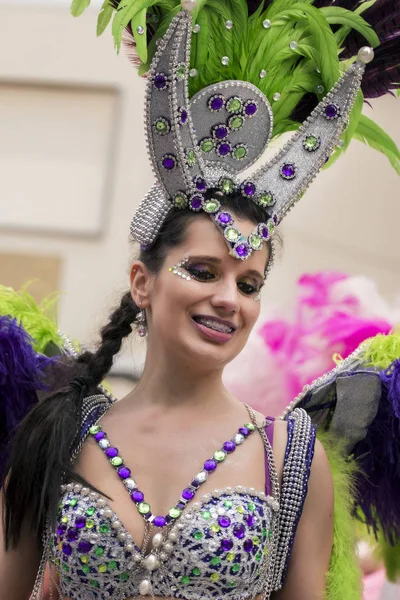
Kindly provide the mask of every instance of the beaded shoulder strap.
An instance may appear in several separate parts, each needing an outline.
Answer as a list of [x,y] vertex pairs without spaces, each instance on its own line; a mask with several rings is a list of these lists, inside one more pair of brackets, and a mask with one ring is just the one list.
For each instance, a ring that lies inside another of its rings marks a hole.
[[296,532],[303,508],[308,488],[308,483],[314,451],[316,434],[310,418],[304,409],[296,409],[287,417],[288,429],[288,438],[284,462],[281,491],[279,534],[274,569],[274,590],[279,590],[284,584]]

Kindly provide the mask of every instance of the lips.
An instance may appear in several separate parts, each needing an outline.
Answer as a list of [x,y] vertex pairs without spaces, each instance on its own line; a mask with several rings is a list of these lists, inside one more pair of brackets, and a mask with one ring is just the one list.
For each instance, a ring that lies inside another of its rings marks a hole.
[[215,317],[203,315],[196,315],[192,317],[195,322],[214,331],[219,332],[225,334],[232,334],[237,330],[236,326],[232,323],[226,320]]

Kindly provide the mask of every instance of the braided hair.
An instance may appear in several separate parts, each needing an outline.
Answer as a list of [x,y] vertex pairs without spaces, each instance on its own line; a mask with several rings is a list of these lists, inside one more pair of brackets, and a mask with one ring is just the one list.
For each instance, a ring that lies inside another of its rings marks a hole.
[[[52,384],[48,394],[42,397],[21,423],[14,437],[9,463],[4,480],[3,491],[4,496],[3,511],[6,549],[17,545],[21,534],[22,527],[27,526],[37,537],[39,545],[47,521],[54,525],[62,480],[75,481],[93,489],[89,482],[72,471],[71,459],[72,451],[79,441],[81,418],[84,397],[96,392],[97,387],[109,372],[125,338],[130,334],[140,311],[128,290],[123,296],[118,307],[111,315],[108,323],[101,329],[99,346],[95,352],[85,351],[76,358],[61,362],[53,377],[57,385]],[[139,258],[152,274],[158,274],[169,251],[184,242],[188,226],[192,221],[208,215],[197,215],[189,211],[170,211],[153,245],[140,251]],[[240,218],[245,218],[255,223],[264,222],[265,212],[253,202],[243,202],[241,195],[219,198],[222,206]],[[70,384],[79,377],[79,385]]]

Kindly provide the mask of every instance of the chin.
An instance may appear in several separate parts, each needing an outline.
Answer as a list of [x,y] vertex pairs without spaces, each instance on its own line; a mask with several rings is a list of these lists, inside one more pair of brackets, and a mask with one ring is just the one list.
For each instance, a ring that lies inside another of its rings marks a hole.
[[223,368],[235,358],[241,351],[244,345],[238,345],[237,340],[229,342],[225,344],[220,344],[212,341],[200,339],[198,336],[188,335],[185,339],[181,349],[181,356],[183,356],[185,362],[189,360],[195,362],[200,368],[205,367],[209,367],[213,370]]

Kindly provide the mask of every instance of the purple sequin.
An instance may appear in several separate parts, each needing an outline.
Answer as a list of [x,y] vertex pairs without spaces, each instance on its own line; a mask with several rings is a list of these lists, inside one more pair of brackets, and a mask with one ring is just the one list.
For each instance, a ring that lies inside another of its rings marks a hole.
[[162,160],[162,164],[165,169],[169,170],[173,170],[176,164],[176,160],[175,159],[172,155],[168,155]]
[[192,489],[188,488],[185,488],[182,493],[182,497],[186,500],[190,500],[194,498],[195,493]]
[[230,153],[231,149],[231,147],[229,143],[228,142],[224,142],[224,143],[219,144],[217,148],[217,153],[221,156],[226,156]]
[[243,193],[247,196],[253,196],[256,190],[256,187],[254,183],[250,182],[246,182],[243,187]]
[[337,105],[333,104],[328,104],[325,108],[325,115],[328,119],[332,119],[336,118],[339,114],[339,108]]
[[223,445],[223,449],[228,453],[229,453],[233,452],[236,448],[236,444],[232,441],[226,441]]
[[209,472],[214,471],[216,468],[217,464],[215,460],[213,459],[209,459],[205,461],[204,465],[204,469]]
[[114,447],[110,447],[106,449],[105,454],[108,456],[106,457],[112,458],[116,457],[118,454],[118,449]]
[[166,519],[162,516],[156,516],[153,521],[153,524],[157,527],[164,527],[166,524]]
[[131,496],[132,500],[138,503],[142,502],[144,499],[144,495],[141,491],[137,490],[133,492],[132,492]]
[[226,225],[232,222],[232,217],[228,214],[230,213],[223,212],[219,214],[217,218],[218,222],[222,225]]
[[167,79],[165,75],[162,73],[160,73],[156,75],[154,79],[154,84],[157,89],[161,90],[165,88],[167,83]]
[[214,134],[216,138],[216,139],[221,140],[228,136],[228,130],[225,125],[219,125],[214,128]]
[[180,122],[183,126],[186,122],[188,117],[188,113],[186,109],[182,108],[181,110],[180,108]]
[[229,517],[223,515],[218,518],[218,522],[221,527],[226,528],[231,524],[231,521]]
[[121,467],[117,469],[118,474],[121,479],[125,479],[129,477],[130,477],[131,473],[130,469],[124,466]]
[[58,525],[57,530],[56,529],[58,537],[59,536],[63,536],[66,530],[66,525],[64,524],[60,524],[62,525]]
[[247,514],[245,517],[245,521],[249,527],[252,527],[254,524],[255,523],[255,519],[254,515],[250,514]]
[[70,528],[67,533],[67,537],[69,541],[75,541],[78,539],[79,535],[79,533],[77,529],[75,528]]
[[66,556],[70,556],[72,553],[72,548],[69,544],[65,543],[62,546],[62,551]]
[[88,541],[84,540],[81,540],[78,545],[78,551],[84,553],[88,553],[91,549],[92,545]]
[[75,527],[79,529],[81,529],[85,527],[86,523],[86,518],[83,516],[78,516],[75,520]]
[[222,539],[221,542],[221,549],[226,552],[230,551],[232,549],[233,545],[233,541],[228,539]]
[[214,111],[217,111],[221,109],[224,105],[224,101],[221,97],[215,96],[210,98],[209,103],[210,108]]
[[287,179],[293,179],[295,176],[296,172],[295,165],[292,163],[287,163],[282,166],[281,171],[282,176]]
[[105,432],[101,431],[100,431],[94,435],[94,438],[97,440],[95,441],[99,441],[105,438],[106,436]]
[[257,107],[256,103],[252,102],[248,102],[245,107],[245,114],[248,116],[253,116],[257,111]]
[[244,537],[245,533],[245,528],[242,524],[238,524],[234,526],[233,532],[234,536],[239,539],[241,539]]
[[238,432],[246,437],[250,435],[250,431],[246,427],[242,427],[238,429]]
[[243,258],[247,257],[250,252],[250,248],[247,243],[242,243],[235,247],[235,250],[238,256]]
[[267,226],[263,224],[259,226],[259,232],[262,238],[264,239],[268,239],[269,235],[269,231]]
[[204,199],[200,196],[194,195],[196,196],[192,196],[189,203],[191,208],[194,210],[197,210],[201,208],[203,200]]
[[246,539],[243,545],[244,550],[247,552],[251,552],[251,551],[253,547],[253,541],[250,539]]
[[198,177],[195,181],[196,189],[200,191],[205,191],[206,189],[206,183],[204,179],[200,177]]

